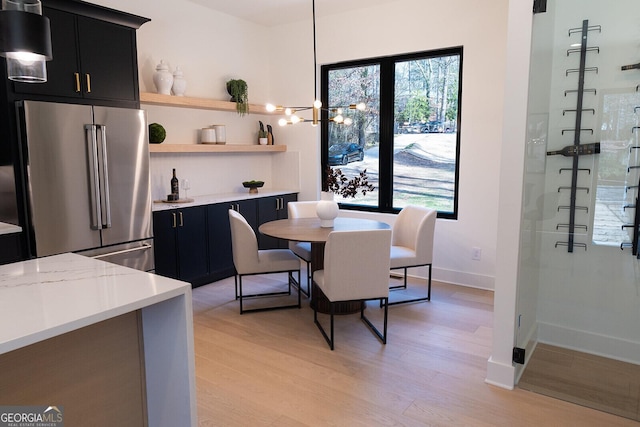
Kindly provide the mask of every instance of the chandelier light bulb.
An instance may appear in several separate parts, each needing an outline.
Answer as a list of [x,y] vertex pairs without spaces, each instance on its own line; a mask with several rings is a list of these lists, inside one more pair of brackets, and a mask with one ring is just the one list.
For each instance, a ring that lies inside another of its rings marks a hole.
[[333,118],[333,121],[336,123],[343,123],[344,119],[344,117],[340,114],[339,114]]
[[292,114],[296,111],[295,110],[291,110],[293,109],[287,107],[285,110],[285,115],[289,116],[294,115]]
[[278,121],[279,126],[285,126],[289,123],[288,122],[286,119],[282,118]]
[[265,107],[267,112],[272,112],[276,111],[276,106],[272,104],[268,103]]
[[366,104],[363,102],[356,104],[356,109],[360,111],[364,111],[366,108]]
[[353,122],[353,121],[350,117],[344,119],[344,125],[348,126],[352,124]]
[[292,124],[295,124],[301,121],[301,118],[294,114],[295,115],[291,115],[290,120]]
[[337,108],[336,111],[337,115],[339,115],[339,116],[343,114],[343,109],[341,108]]
[[313,103],[313,107],[316,109],[320,109],[322,107],[322,103],[321,101],[316,99]]

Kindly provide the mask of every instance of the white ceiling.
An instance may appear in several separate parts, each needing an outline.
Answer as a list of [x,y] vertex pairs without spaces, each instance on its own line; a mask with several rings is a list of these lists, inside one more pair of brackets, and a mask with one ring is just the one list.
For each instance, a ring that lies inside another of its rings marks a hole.
[[[312,0],[188,0],[194,3],[249,21],[262,25],[271,26],[294,22],[312,18]],[[316,16],[329,15],[337,11],[355,10],[393,2],[399,0],[316,0]]]

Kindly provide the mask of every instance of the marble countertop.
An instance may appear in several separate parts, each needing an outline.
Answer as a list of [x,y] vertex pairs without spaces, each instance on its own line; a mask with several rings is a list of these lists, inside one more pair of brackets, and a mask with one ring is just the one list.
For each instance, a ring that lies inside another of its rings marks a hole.
[[191,285],[187,283],[74,254],[69,253],[0,266],[0,354],[8,352],[55,336],[182,295],[191,298]]
[[0,235],[5,234],[19,233],[23,230],[22,229],[21,227],[13,224],[4,223],[0,222]]
[[242,193],[235,192],[233,193],[223,193],[191,197],[188,199],[193,199],[193,202],[182,203],[154,201],[152,208],[153,211],[159,211],[196,206],[228,202],[253,199],[282,195],[287,194],[298,193],[298,190],[265,190],[259,189],[259,193],[255,194],[250,194],[248,188],[247,191]]

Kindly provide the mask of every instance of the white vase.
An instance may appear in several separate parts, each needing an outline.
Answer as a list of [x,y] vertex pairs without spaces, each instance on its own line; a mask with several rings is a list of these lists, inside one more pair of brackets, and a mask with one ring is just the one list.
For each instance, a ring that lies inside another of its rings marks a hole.
[[187,83],[184,77],[183,78],[183,73],[179,67],[176,68],[173,74],[173,78],[172,91],[175,96],[184,96],[186,89]]
[[259,138],[259,144],[262,145],[267,145],[268,141],[269,140],[265,137],[266,138]]
[[170,95],[173,82],[173,75],[169,71],[167,64],[162,60],[160,62],[156,67],[156,71],[153,76],[153,80],[157,90],[157,93],[161,94]]
[[321,221],[321,227],[326,228],[330,228],[334,226],[334,219],[338,216],[339,212],[339,208],[338,204],[334,199],[334,194],[330,192],[321,192],[321,200],[317,202],[316,212]]

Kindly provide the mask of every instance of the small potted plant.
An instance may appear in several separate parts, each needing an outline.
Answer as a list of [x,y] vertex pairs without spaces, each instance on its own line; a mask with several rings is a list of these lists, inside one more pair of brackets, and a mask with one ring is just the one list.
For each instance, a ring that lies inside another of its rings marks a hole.
[[239,115],[242,116],[248,113],[249,109],[248,96],[248,88],[247,84],[244,80],[240,79],[234,79],[227,81],[226,86],[227,91],[231,97],[230,101],[236,103],[236,109]]
[[268,141],[268,133],[266,130],[262,129],[258,131],[259,144],[262,145],[267,145]]

